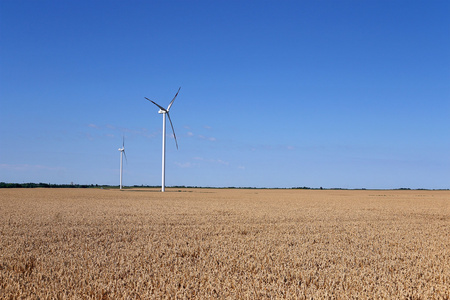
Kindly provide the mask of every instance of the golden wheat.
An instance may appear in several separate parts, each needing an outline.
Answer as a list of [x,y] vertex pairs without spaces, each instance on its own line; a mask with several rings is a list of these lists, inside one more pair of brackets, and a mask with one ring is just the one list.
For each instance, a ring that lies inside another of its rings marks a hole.
[[0,298],[7,299],[109,299],[195,299],[259,299],[263,298],[302,299],[450,299],[450,191],[369,191],[291,190],[270,190],[168,189],[166,194],[151,189],[131,190],[70,189],[1,189],[0,194]]

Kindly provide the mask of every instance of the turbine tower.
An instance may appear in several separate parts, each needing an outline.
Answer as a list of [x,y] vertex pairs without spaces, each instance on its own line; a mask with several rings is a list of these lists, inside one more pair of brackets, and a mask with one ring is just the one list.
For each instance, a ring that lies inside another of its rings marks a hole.
[[123,143],[122,148],[120,148],[117,150],[121,152],[120,161],[120,190],[122,190],[122,185],[123,169],[123,157],[125,154],[125,159],[127,160],[125,152],[124,143],[124,136],[123,139]]
[[154,104],[161,110],[157,112],[163,115],[163,119],[162,146],[162,187],[161,191],[164,192],[165,190],[165,148],[166,142],[166,114],[168,118],[173,132],[173,133],[177,149],[178,149],[178,146],[174,129],[173,125],[171,121],[169,111],[171,107],[181,88],[182,87],[180,87],[172,100],[166,109],[146,97],[143,97],[148,100]]

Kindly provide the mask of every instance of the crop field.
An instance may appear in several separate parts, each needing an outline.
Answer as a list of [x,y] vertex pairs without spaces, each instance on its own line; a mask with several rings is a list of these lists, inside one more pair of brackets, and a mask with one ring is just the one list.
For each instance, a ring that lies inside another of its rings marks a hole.
[[269,190],[247,189],[167,189],[165,194],[153,189],[116,190],[86,189],[0,189],[0,299],[300,299],[450,299],[450,191],[378,190],[349,191],[345,190]]

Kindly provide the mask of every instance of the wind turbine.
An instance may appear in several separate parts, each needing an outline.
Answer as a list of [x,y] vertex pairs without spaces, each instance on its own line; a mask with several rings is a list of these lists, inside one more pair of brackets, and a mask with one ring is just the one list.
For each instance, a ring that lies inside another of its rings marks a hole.
[[178,149],[178,146],[175,133],[174,130],[173,125],[170,118],[169,111],[171,107],[181,88],[182,87],[180,87],[172,100],[166,109],[161,106],[153,101],[144,96],[144,98],[155,104],[160,110],[157,112],[163,115],[163,123],[162,144],[162,187],[161,191],[164,192],[165,190],[165,156],[166,134],[166,114],[168,118],[173,132],[174,137],[177,149]]
[[123,139],[123,143],[122,148],[120,148],[117,150],[121,152],[120,161],[120,190],[122,190],[122,186],[123,164],[123,157],[124,155],[126,160],[127,160],[125,152],[124,143],[124,136]]

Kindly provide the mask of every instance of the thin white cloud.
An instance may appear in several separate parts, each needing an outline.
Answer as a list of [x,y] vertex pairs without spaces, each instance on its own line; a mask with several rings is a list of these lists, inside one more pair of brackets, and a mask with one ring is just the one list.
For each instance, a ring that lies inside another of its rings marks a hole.
[[219,160],[218,158],[217,163],[225,165],[229,165],[229,162],[224,161],[220,159]]
[[85,135],[87,139],[91,141],[95,139],[94,138],[90,133],[86,133]]
[[258,151],[283,151],[287,150],[291,151],[296,149],[296,147],[291,145],[282,145],[276,144],[272,145],[268,144],[261,144],[257,145],[249,145],[247,149],[253,152]]
[[189,168],[193,166],[194,166],[194,164],[190,162],[178,163],[180,162],[175,162],[175,166],[176,165],[181,168]]
[[156,136],[157,136],[158,132],[154,131],[153,132],[149,132],[147,128],[142,128],[138,130],[134,130],[132,133],[134,134],[143,136],[148,138],[152,138]]
[[201,161],[209,163],[220,164],[225,165],[229,165],[229,162],[221,160],[222,159],[206,159],[202,157],[195,157],[192,159],[199,161]]
[[96,129],[97,129],[101,128],[97,125],[95,124],[90,123],[92,124],[88,124],[88,127]]
[[216,138],[214,137],[208,137],[201,135],[196,136],[200,139],[205,140],[212,141],[216,141]]

